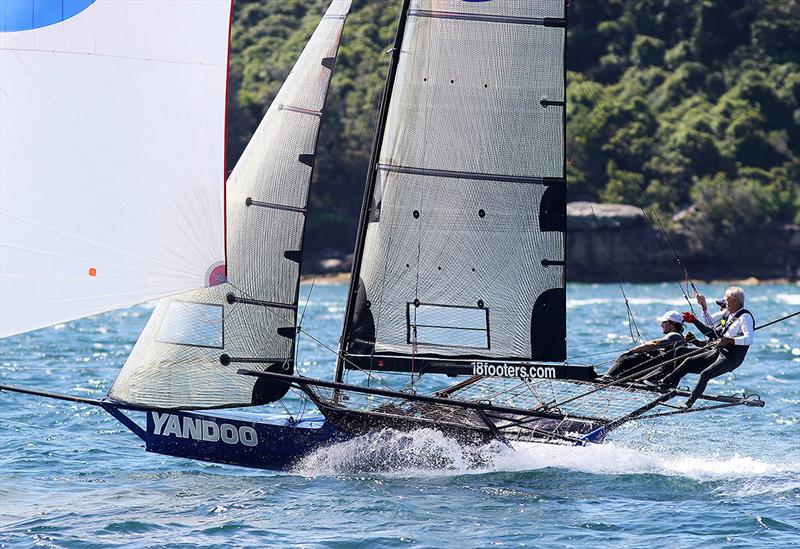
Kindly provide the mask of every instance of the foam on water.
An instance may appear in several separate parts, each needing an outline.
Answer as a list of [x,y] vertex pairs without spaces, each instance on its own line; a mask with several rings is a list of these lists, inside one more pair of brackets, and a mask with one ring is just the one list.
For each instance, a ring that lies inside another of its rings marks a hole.
[[[667,295],[659,297],[629,297],[628,302],[632,305],[638,305],[645,306],[652,305],[681,306],[688,307],[685,298],[677,298]],[[621,302],[620,298],[605,298],[599,297],[597,298],[575,299],[568,299],[567,304],[567,309],[600,305],[609,305],[620,306]]]
[[304,476],[327,476],[380,471],[402,476],[432,476],[532,471],[550,468],[557,468],[593,474],[616,475],[631,475],[652,474],[684,477],[697,481],[754,479],[760,477],[776,478],[791,473],[799,467],[800,463],[769,463],[735,453],[728,456],[698,456],[638,449],[614,443],[581,447],[551,444],[527,443],[514,443],[513,449],[496,441],[482,446],[466,447],[437,431],[427,429],[405,432],[387,429],[377,433],[363,436],[316,451],[305,459],[294,472]]
[[784,304],[796,306],[800,306],[800,289],[798,292],[792,293],[780,293],[775,296],[776,301]]

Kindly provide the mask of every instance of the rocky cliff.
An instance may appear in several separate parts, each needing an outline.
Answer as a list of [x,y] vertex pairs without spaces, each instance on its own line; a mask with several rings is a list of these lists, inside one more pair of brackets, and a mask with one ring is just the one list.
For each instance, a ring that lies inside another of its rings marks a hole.
[[[641,208],[617,204],[601,204],[586,202],[572,202],[567,206],[567,276],[569,281],[586,281],[607,282],[616,281],[615,268],[623,281],[649,282],[682,279],[684,275],[667,238],[653,219],[647,220]],[[800,227],[793,225],[765,226],[741,241],[722,243],[718,249],[700,249],[691,242],[682,229],[680,216],[676,216],[669,224],[671,228],[670,239],[691,276],[696,279],[773,279],[784,278],[797,281],[800,277]]]

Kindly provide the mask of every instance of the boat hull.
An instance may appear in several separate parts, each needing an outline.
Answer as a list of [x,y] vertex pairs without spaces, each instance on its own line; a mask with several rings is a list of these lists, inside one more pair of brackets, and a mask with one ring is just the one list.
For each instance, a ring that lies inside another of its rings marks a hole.
[[146,451],[171,456],[246,467],[279,470],[286,470],[298,465],[303,458],[319,448],[347,440],[354,435],[338,428],[322,418],[317,418],[294,421],[288,419],[258,420],[241,419],[233,415],[216,415],[177,411],[148,411],[145,430],[137,434],[144,440]]
[[[479,446],[494,440],[495,436],[488,431],[450,426],[441,426],[418,420],[406,420],[355,413],[341,413],[335,417],[321,417],[294,421],[287,419],[262,420],[244,419],[248,415],[200,413],[177,411],[147,411],[146,429],[136,434],[144,440],[146,451],[170,456],[260,469],[289,470],[298,466],[306,456],[325,447],[384,429],[404,431],[427,428],[440,430],[464,446]],[[586,442],[602,442],[602,434],[597,434]]]

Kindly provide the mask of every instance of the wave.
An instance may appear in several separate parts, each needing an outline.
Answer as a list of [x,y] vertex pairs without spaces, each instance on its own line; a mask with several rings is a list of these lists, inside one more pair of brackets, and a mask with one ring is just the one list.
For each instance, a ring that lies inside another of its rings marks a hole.
[[[643,306],[652,305],[665,305],[673,307],[688,306],[684,298],[656,297],[629,297],[628,302],[632,305],[639,305]],[[596,305],[617,304],[624,307],[624,302],[622,298],[598,298],[576,299],[567,299],[567,309]]]
[[[664,296],[662,297],[629,297],[628,302],[632,305],[639,305],[643,306],[652,305],[666,305],[676,307],[687,307],[686,299],[683,297],[674,297]],[[772,295],[762,295],[749,298],[748,302],[755,302],[759,303],[770,302],[793,306],[800,306],[800,293],[779,293]],[[567,308],[577,308],[587,306],[598,305],[617,304],[624,305],[623,299],[621,298],[597,298],[575,299],[567,299]],[[696,306],[693,299],[692,304]]]
[[482,446],[465,447],[440,432],[430,429],[423,429],[407,432],[387,429],[316,451],[303,460],[294,472],[303,476],[331,476],[370,472],[376,472],[402,476],[440,476],[531,471],[556,468],[594,474],[615,475],[648,474],[685,477],[697,481],[732,480],[738,481],[789,476],[789,482],[769,483],[771,490],[795,489],[799,483],[795,473],[800,463],[776,464],[737,454],[726,456],[703,456],[679,455],[640,450],[613,443],[580,447],[533,443],[515,443],[512,449],[496,441]]
[[775,300],[780,303],[796,306],[800,306],[800,293],[783,293],[775,295]]

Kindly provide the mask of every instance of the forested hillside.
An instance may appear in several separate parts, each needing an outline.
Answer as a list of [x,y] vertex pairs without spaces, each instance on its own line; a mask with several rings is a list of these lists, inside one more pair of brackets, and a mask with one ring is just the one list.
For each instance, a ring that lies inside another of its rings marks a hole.
[[[759,227],[800,221],[800,0],[572,0],[569,10],[568,70],[568,187],[570,200],[587,199],[654,207],[666,222],[677,212],[687,210],[680,221],[694,246],[715,247],[732,238],[749,239]],[[392,0],[354,0],[326,109],[315,176],[307,244],[312,251],[351,248],[356,225],[378,103],[401,2]],[[229,170],[235,162],[327,6],[328,0],[236,0],[232,38],[229,114]]]

